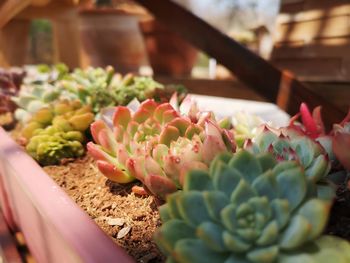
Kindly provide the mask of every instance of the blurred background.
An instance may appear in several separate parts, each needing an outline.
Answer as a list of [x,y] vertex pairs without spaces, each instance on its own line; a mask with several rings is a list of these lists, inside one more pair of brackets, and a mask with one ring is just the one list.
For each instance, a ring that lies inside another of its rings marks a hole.
[[[112,65],[121,73],[132,72],[148,75],[153,75],[164,82],[176,80],[186,85],[190,91],[211,95],[259,100],[265,99],[238,81],[232,73],[203,51],[199,50],[155,19],[149,12],[134,1],[128,0],[21,0],[0,0],[0,66],[4,67],[31,64],[64,62],[71,68],[79,67]],[[350,3],[346,0],[173,0],[222,32],[281,69],[290,71],[307,84],[309,88],[346,111],[349,104],[350,59],[349,54],[350,29],[349,25]],[[217,80],[214,82],[200,82],[200,80]],[[6,6],[11,1],[16,8]]]
[[[155,20],[147,11],[135,2],[128,0],[99,0],[95,1],[83,1],[77,5],[77,32],[82,51],[80,62],[62,61],[74,67],[82,65],[103,66],[107,64],[113,64],[122,71],[143,71],[149,74],[154,70],[156,74],[187,75],[202,77],[228,77],[229,73],[224,71],[220,72],[209,72],[209,57],[195,48]],[[240,42],[264,57],[269,59],[273,43],[272,38],[275,27],[275,23],[280,4],[280,0],[224,0],[220,1],[210,0],[175,0],[180,4],[221,31],[233,37]],[[13,65],[48,63],[57,63],[59,58],[58,42],[63,40],[54,40],[60,34],[55,17],[43,17],[41,13],[35,17],[35,7],[27,7],[17,16],[22,23],[22,34],[28,33],[26,37],[22,36],[24,42],[27,42],[25,47],[25,56],[7,61]],[[22,16],[31,11],[33,15],[28,23],[24,23]],[[73,45],[73,39],[70,39],[67,33],[62,35],[69,49],[69,44]],[[171,69],[171,62],[176,59],[183,63],[182,68],[178,65]],[[16,18],[8,23],[14,23]],[[155,58],[156,54],[162,58]],[[43,7],[36,7],[37,10]],[[2,62],[3,66],[7,62]]]

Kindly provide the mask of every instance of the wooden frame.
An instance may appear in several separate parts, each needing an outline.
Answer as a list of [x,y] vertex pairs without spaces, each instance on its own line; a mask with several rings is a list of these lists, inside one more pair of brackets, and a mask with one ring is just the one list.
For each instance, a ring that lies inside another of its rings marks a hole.
[[147,8],[153,15],[167,26],[178,33],[183,37],[200,49],[204,51],[233,72],[237,78],[271,102],[275,102],[282,108],[291,114],[297,113],[301,102],[307,102],[312,108],[322,104],[324,120],[328,126],[335,122],[339,121],[344,117],[345,113],[332,104],[308,89],[290,73],[279,70],[266,61],[242,46],[237,42],[231,38],[215,29],[210,25],[182,7],[170,0],[136,0],[141,4]]

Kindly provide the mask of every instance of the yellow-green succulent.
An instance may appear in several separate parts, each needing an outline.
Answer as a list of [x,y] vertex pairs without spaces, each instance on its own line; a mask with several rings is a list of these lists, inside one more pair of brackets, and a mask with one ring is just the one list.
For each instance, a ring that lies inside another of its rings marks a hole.
[[28,153],[42,165],[58,164],[62,158],[72,158],[82,156],[85,151],[83,144],[85,141],[85,132],[94,119],[94,115],[91,111],[91,106],[82,106],[79,101],[62,101],[48,107],[40,109],[23,129],[21,134],[28,142],[26,146]]

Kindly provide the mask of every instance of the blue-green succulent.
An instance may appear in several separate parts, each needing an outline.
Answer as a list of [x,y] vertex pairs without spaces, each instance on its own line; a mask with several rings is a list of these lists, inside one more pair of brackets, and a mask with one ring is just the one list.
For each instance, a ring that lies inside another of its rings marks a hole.
[[317,198],[316,184],[308,179],[302,167],[296,161],[287,161],[277,162],[273,155],[267,153],[259,155],[255,155],[243,150],[235,154],[224,154],[217,157],[212,163],[208,172],[202,171],[192,171],[187,174],[182,190],[167,196],[167,203],[160,207],[160,213],[163,224],[155,235],[156,241],[161,250],[168,257],[167,262],[202,263],[208,262],[241,263],[327,263],[331,262],[338,263],[350,262],[350,247],[349,243],[338,238],[327,236],[321,236],[328,219],[330,207],[330,201]]

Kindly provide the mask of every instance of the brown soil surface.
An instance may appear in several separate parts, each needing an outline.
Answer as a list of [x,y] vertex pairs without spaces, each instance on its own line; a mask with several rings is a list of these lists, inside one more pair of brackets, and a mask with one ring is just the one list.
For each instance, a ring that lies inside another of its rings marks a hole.
[[328,226],[326,230],[326,233],[344,238],[350,241],[350,191],[347,185],[347,181],[339,186],[337,190],[337,194],[335,202],[332,207]]
[[165,258],[160,253],[152,239],[154,232],[161,224],[157,207],[154,201],[153,197],[140,197],[131,192],[131,184],[122,186],[113,183],[109,181],[102,175],[98,171],[94,165],[94,161],[88,157],[83,157],[65,165],[44,167],[44,169],[67,193],[77,204],[87,212],[90,216],[102,229],[109,236],[130,255],[139,262],[164,262]]

